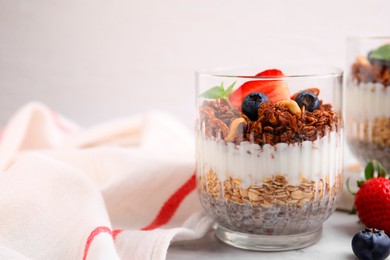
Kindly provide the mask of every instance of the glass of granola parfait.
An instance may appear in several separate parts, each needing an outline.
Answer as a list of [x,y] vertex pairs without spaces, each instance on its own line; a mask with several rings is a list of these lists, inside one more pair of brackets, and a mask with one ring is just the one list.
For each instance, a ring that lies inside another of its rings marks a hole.
[[343,116],[342,111],[342,71],[336,68],[316,66],[279,68],[278,69],[256,68],[226,69],[197,72],[197,119],[196,126],[197,186],[201,202],[206,212],[215,218],[217,224],[216,235],[222,241],[233,246],[245,249],[265,251],[282,251],[306,247],[317,242],[321,238],[322,224],[333,212],[342,189]]
[[375,159],[379,161],[387,171],[390,171],[390,36],[388,37],[372,37],[350,38],[348,42],[348,61],[350,68],[347,79],[346,100],[347,140],[352,152],[364,165],[369,161]]

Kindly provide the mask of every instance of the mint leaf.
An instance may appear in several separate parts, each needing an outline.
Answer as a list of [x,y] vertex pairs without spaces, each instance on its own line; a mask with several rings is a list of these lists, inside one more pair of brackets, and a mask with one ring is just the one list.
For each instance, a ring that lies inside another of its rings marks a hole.
[[216,86],[206,91],[199,96],[202,97],[212,99],[220,99],[222,98],[227,99],[229,95],[233,92],[233,88],[236,82],[232,83],[225,91],[224,87],[224,83],[222,82],[220,86]]
[[233,88],[236,83],[236,81],[234,82],[227,88],[225,92],[226,98],[233,92]]
[[206,91],[199,96],[202,97],[211,99],[215,99],[222,98],[224,96],[225,92],[225,90],[219,86],[216,86]]
[[370,59],[374,59],[390,61],[390,44],[386,44],[379,47],[370,53],[369,57]]

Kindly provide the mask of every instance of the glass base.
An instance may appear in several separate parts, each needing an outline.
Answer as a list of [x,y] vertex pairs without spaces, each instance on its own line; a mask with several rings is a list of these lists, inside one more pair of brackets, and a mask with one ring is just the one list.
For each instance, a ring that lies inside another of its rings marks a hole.
[[310,246],[318,242],[321,237],[322,231],[322,226],[312,231],[304,233],[292,235],[259,235],[236,232],[226,228],[218,225],[216,229],[216,235],[218,239],[227,244],[238,248],[250,250],[261,251],[285,251],[298,249]]

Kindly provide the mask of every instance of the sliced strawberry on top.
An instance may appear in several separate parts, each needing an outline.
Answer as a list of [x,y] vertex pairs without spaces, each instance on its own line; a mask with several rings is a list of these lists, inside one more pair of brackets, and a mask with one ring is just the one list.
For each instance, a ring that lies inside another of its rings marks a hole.
[[281,71],[277,69],[268,69],[270,70],[266,70],[261,72],[257,74],[256,75],[256,76],[263,77],[281,77],[285,76],[282,71]]
[[[229,96],[230,101],[232,105],[241,111],[241,105],[246,96],[253,92],[261,92],[267,95],[269,99],[276,103],[283,100],[290,100],[290,95],[288,86],[286,82],[282,80],[265,80],[255,80],[246,82],[242,85]],[[275,69],[271,69],[259,73],[255,76],[264,77],[282,77],[285,75],[279,70]]]

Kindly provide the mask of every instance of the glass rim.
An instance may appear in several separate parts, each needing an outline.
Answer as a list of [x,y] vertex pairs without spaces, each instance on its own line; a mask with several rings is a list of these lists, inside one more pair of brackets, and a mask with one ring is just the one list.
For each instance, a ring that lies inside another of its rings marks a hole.
[[352,35],[347,37],[347,40],[386,40],[386,39],[390,40],[390,35]]
[[334,66],[322,65],[286,65],[284,66],[272,66],[268,69],[283,68],[281,69],[298,68],[308,68],[318,70],[318,72],[306,73],[299,73],[287,74],[283,76],[262,76],[244,75],[237,73],[226,73],[229,72],[247,69],[247,70],[252,69],[254,70],[258,68],[254,66],[246,67],[218,67],[210,69],[204,69],[196,70],[195,74],[198,76],[222,77],[231,78],[254,79],[261,80],[276,80],[297,79],[306,78],[304,79],[317,78],[335,78],[343,76],[343,69]]

